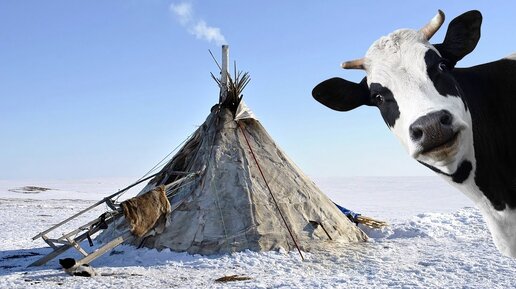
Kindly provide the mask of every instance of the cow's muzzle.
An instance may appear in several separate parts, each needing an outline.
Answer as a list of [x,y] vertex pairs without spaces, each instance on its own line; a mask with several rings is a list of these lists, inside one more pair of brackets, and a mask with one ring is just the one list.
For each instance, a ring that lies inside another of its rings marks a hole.
[[455,154],[458,140],[459,130],[454,128],[453,123],[453,116],[448,110],[442,110],[429,113],[417,119],[414,123],[410,125],[409,130],[411,140],[413,141],[417,148],[416,153],[413,155],[416,157],[422,154],[427,156],[435,160],[442,160],[450,157]]

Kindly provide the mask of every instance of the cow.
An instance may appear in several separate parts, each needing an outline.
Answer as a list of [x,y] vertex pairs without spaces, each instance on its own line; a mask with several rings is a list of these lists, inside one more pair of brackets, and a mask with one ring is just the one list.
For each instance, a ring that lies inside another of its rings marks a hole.
[[473,50],[479,41],[482,16],[479,11],[469,11],[450,21],[443,43],[431,44],[430,40],[444,22],[444,13],[440,10],[421,30],[400,29],[374,42],[363,58],[342,63],[343,69],[360,69],[366,71],[366,76],[359,84],[337,77],[322,82],[313,89],[312,96],[323,105],[338,111],[348,111],[363,105],[377,107],[389,129],[393,132],[412,158],[443,177],[473,201],[480,211],[491,233],[495,246],[504,255],[516,258],[516,53],[496,61],[467,68],[456,68],[456,63]]

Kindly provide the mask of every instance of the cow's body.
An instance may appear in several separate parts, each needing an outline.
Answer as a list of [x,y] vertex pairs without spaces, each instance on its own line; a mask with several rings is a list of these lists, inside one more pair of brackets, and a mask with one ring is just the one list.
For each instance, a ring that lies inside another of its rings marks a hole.
[[493,62],[468,68],[455,69],[451,72],[463,90],[463,97],[470,111],[472,120],[474,159],[474,168],[467,179],[461,183],[453,182],[449,176],[443,176],[471,199],[481,211],[488,225],[497,248],[506,255],[516,257],[516,57],[513,56]]
[[364,59],[344,63],[343,68],[357,68],[366,70],[368,76],[359,85],[339,78],[329,79],[314,88],[313,95],[318,101],[335,110],[346,111],[362,105],[377,106],[386,123],[413,158],[442,176],[473,200],[484,216],[497,247],[503,254],[516,258],[516,53],[501,60],[468,68],[454,68],[456,62],[473,50],[480,37],[481,14],[477,11],[470,11],[451,21],[445,40],[442,44],[431,45],[428,41],[445,19],[441,11],[423,30],[399,30],[379,39],[370,47]]

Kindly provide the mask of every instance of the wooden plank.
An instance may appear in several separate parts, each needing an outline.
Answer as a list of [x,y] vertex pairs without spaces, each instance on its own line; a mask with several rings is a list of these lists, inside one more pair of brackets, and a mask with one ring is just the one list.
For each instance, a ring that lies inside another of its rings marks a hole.
[[[66,234],[65,234],[57,239],[63,241],[67,239],[67,238],[77,234],[77,233],[81,231],[88,230],[91,226],[99,221],[100,221],[101,218],[99,217],[92,221],[88,222],[88,223],[81,226],[79,228],[72,231]],[[115,217],[120,213],[116,211],[106,217],[105,220],[107,222],[111,219]]]
[[69,245],[63,245],[59,247],[55,250],[34,262],[29,265],[28,267],[39,266],[46,264],[49,261],[53,259],[66,251],[71,248],[71,245],[67,244]]
[[45,235],[43,235],[42,238],[49,246],[55,250],[56,248],[57,250],[57,246],[54,243],[52,239],[50,239]]
[[68,241],[71,245],[72,246],[82,254],[85,256],[87,256],[90,254],[84,250],[77,242],[69,238],[67,238]]
[[[48,239],[44,241],[47,242],[48,245],[48,242],[52,242],[54,246],[53,247],[57,248],[56,243],[59,244],[66,244],[70,243],[66,240],[60,239]],[[53,246],[49,244],[51,247]]]
[[92,225],[99,221],[100,218],[98,218],[84,225],[79,227],[79,228],[72,231],[66,234],[65,234],[57,239],[55,240],[62,242],[66,242],[68,238],[74,235],[75,235],[81,231],[85,231],[86,230]]
[[76,261],[76,265],[73,267],[77,267],[84,264],[88,264],[97,258],[103,255],[112,249],[133,237],[133,236],[129,230],[128,232],[124,233],[121,235],[112,240],[105,245],[99,248],[95,251],[86,256],[80,260]]

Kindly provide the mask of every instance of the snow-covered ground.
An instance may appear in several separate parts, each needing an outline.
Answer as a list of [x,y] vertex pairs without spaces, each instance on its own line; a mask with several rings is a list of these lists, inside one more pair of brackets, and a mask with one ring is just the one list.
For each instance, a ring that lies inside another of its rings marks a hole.
[[[131,179],[64,181],[0,181],[0,218],[2,225],[0,248],[0,288],[235,288],[487,288],[516,288],[516,260],[501,256],[495,248],[483,220],[478,212],[467,199],[437,177],[365,177],[361,178],[328,178],[315,180],[322,190],[338,203],[363,214],[388,221],[391,227],[380,231],[367,230],[371,238],[367,243],[339,245],[333,244],[329,249],[305,252],[306,261],[301,261],[296,252],[243,252],[227,255],[207,257],[174,252],[139,249],[123,245],[91,263],[103,275],[92,278],[70,277],[61,271],[56,259],[43,267],[25,267],[49,251],[45,243],[39,239],[32,242],[32,236],[129,184]],[[220,283],[214,279],[229,275],[248,276],[251,280]],[[81,216],[79,223],[94,219],[105,207]],[[52,189],[40,192],[28,190],[27,185]],[[135,194],[138,190],[133,190],[127,197]],[[69,228],[79,225],[74,223]]]

